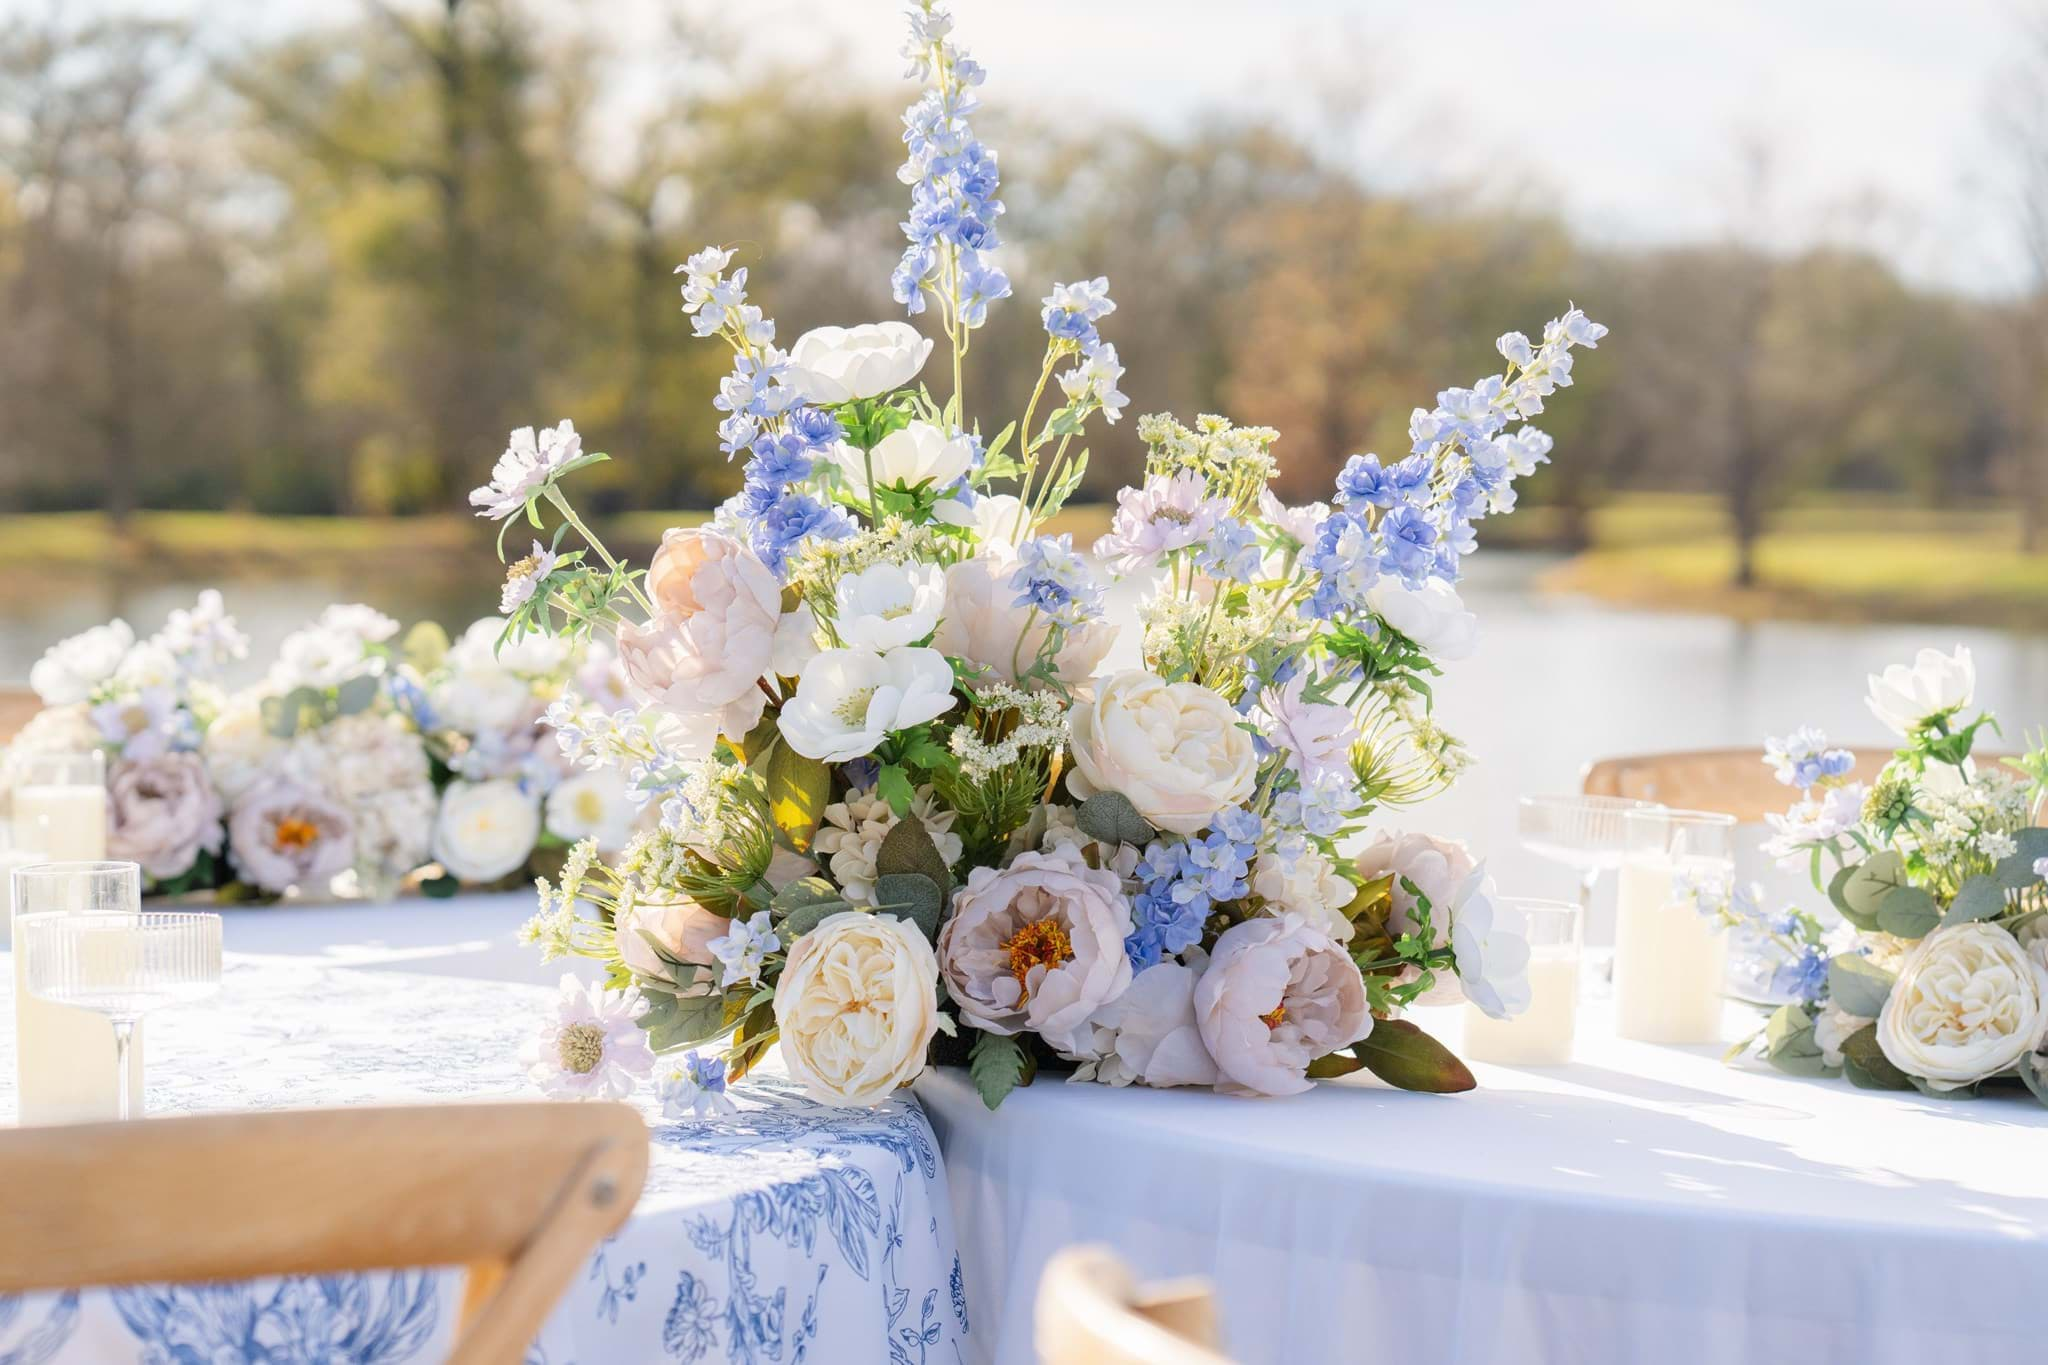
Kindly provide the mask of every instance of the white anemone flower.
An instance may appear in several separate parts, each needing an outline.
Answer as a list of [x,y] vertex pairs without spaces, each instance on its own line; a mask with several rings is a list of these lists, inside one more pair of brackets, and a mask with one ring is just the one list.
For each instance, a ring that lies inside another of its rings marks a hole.
[[1449,910],[1455,969],[1466,998],[1484,1013],[1499,1020],[1526,1012],[1532,999],[1527,974],[1531,953],[1526,937],[1499,923],[1493,885],[1482,863],[1460,884]]
[[1012,494],[981,495],[970,505],[958,499],[943,499],[933,505],[933,517],[941,523],[970,530],[979,544],[1004,556],[1014,556],[1019,541],[1029,537],[1037,524],[1027,516],[1020,500]]
[[526,1049],[529,1076],[550,1099],[624,1099],[653,1071],[656,1060],[638,1020],[650,1005],[635,988],[619,991],[584,986],[572,973],[561,978],[555,1018],[547,1020]]
[[842,578],[836,586],[836,629],[849,647],[884,652],[931,636],[939,621],[945,597],[943,568],[935,564],[900,565],[883,562]]
[[869,497],[869,471],[871,466],[875,483],[883,488],[910,490],[926,484],[935,489],[948,488],[972,469],[973,442],[965,435],[949,437],[943,429],[931,423],[914,422],[884,437],[866,454],[843,441],[836,444],[827,452],[858,499]]
[[615,768],[580,771],[561,781],[549,794],[545,803],[546,829],[573,844],[592,839],[603,854],[614,854],[623,850],[634,834],[639,814],[625,773]]
[[780,722],[783,737],[799,755],[827,762],[844,762],[873,753],[887,735],[934,719],[954,707],[953,673],[944,655],[928,647],[901,647],[884,654],[855,649],[823,650],[806,665],[795,694],[784,707]]
[[1873,713],[1902,738],[1935,716],[1951,713],[1971,703],[1977,678],[1969,649],[1959,646],[1951,656],[1927,647],[1919,650],[1912,665],[1891,665],[1880,675],[1869,675],[1867,703]]
[[481,516],[501,521],[523,511],[528,499],[556,478],[568,464],[581,457],[581,438],[566,418],[553,429],[520,428],[511,433],[508,447],[495,464],[490,483],[472,491],[468,499]]
[[890,321],[849,328],[830,326],[810,330],[797,339],[789,353],[788,383],[809,403],[835,405],[876,396],[903,387],[920,372],[935,343],[905,322]]

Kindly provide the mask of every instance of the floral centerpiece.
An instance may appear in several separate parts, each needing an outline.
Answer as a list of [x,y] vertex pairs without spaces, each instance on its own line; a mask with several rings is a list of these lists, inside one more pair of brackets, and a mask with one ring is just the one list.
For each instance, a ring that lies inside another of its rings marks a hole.
[[617,676],[609,655],[534,636],[499,647],[507,622],[493,617],[477,622],[453,645],[440,627],[424,622],[401,638],[398,622],[363,604],[336,605],[285,638],[260,680],[231,690],[229,674],[248,659],[248,642],[217,591],[208,591],[146,639],[118,619],[53,646],[33,668],[30,681],[44,706],[0,756],[0,801],[10,791],[23,759],[35,753],[103,750],[108,764],[108,855],[140,864],[152,895],[209,894],[228,901],[299,893],[387,898],[418,873],[430,894],[495,883],[529,872],[537,851],[591,837],[607,851],[622,850],[640,813],[617,773],[573,773],[547,731],[545,710],[575,678],[585,696],[602,698]]
[[1980,731],[1997,728],[1990,713],[1970,714],[1976,675],[1967,649],[1950,655],[1923,649],[1912,666],[1897,665],[1869,679],[1869,706],[1903,741],[1895,757],[1866,782],[1856,779],[1853,756],[1810,728],[1771,744],[1766,759],[1800,798],[1774,825],[1771,852],[1804,864],[1855,937],[1831,955],[1816,934],[1783,973],[1794,999],[1776,1010],[1756,1044],[1773,1065],[1797,1075],[1843,1075],[1859,1086],[1968,1098],[2005,1084],[2020,1085],[2048,1105],[2048,830],[2039,823],[2048,777],[2048,746],[2038,745],[2019,761],[1981,762],[1972,756]]
[[[1431,715],[1429,679],[1471,640],[1454,584],[1481,519],[1513,508],[1515,480],[1548,458],[1550,438],[1523,422],[1571,379],[1573,351],[1606,331],[1573,308],[1532,339],[1503,335],[1504,370],[1415,411],[1402,457],[1353,456],[1327,505],[1285,506],[1271,492],[1277,432],[1213,417],[1140,419],[1145,476],[1120,494],[1108,533],[1085,552],[1051,525],[1088,468],[1087,431],[1124,415],[1107,280],[1054,284],[1041,305],[1046,347],[1017,419],[994,430],[969,416],[965,363],[975,331],[1012,288],[993,256],[1003,215],[996,158],[971,128],[983,69],[956,47],[943,9],[913,5],[908,56],[928,87],[904,117],[911,204],[894,297],[935,335],[901,321],[813,330],[782,350],[731,250],[708,246],[678,269],[693,332],[729,348],[734,366],[715,399],[723,450],[746,458],[744,486],[704,527],[671,530],[643,573],[620,562],[584,524],[565,485],[592,461],[571,424],[518,432],[473,502],[480,514],[540,536],[506,578],[514,633],[614,641],[631,702],[568,696],[548,719],[581,770],[621,772],[659,818],[614,858],[580,844],[529,930],[549,954],[580,952],[609,964],[606,998],[575,997],[539,1052],[566,1093],[587,1093],[618,1017],[635,1016],[659,1053],[723,1044],[717,1061],[693,1050],[671,1082],[696,1104],[779,1042],[788,1070],[822,1101],[876,1103],[939,1057],[966,1062],[989,1105],[1044,1066],[1093,1080],[1279,1096],[1361,1067],[1412,1089],[1465,1089],[1470,1073],[1400,1015],[1414,1001],[1469,998],[1500,1016],[1525,1006],[1527,946],[1497,923],[1486,871],[1457,846],[1412,835],[1345,855],[1376,809],[1424,800],[1454,780],[1466,755]],[[1116,622],[1113,595],[1137,601],[1135,630]],[[945,401],[921,383],[937,347]]]

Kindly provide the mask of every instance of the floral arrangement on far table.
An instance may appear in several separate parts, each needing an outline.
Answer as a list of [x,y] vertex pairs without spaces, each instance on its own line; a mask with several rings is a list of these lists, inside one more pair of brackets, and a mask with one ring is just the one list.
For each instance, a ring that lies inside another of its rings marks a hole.
[[1773,1065],[1797,1075],[1845,1075],[1858,1086],[1961,1098],[2019,1085],[2048,1105],[2048,829],[2039,824],[2048,787],[2048,745],[2038,744],[2022,759],[1992,763],[1972,758],[1979,732],[1997,725],[1986,711],[1967,716],[1975,694],[1975,668],[1967,649],[1948,655],[1923,648],[1911,666],[1897,665],[1869,679],[1869,706],[1903,741],[1895,757],[1867,783],[1855,779],[1853,756],[1810,728],[1771,744],[1766,759],[1801,796],[1785,816],[1773,818],[1772,853],[1803,863],[1855,935],[1854,945],[1830,956],[1817,938],[1782,972],[1797,999],[1777,1009],[1756,1044]]
[[[715,401],[723,449],[746,460],[744,486],[705,527],[671,530],[644,573],[619,562],[578,517],[564,481],[592,461],[570,424],[517,434],[472,504],[510,529],[522,517],[538,538],[507,576],[515,631],[616,641],[632,704],[567,697],[548,719],[580,769],[626,773],[660,818],[617,859],[586,843],[574,852],[529,931],[548,954],[581,953],[608,963],[610,992],[572,997],[541,1037],[536,1074],[562,1094],[606,1093],[646,1061],[635,1048],[607,1061],[620,1018],[637,1018],[658,1053],[694,1048],[666,1083],[694,1110],[779,1042],[785,1065],[820,1101],[871,1105],[938,1060],[966,1061],[988,1105],[1045,1066],[1085,1080],[1283,1096],[1359,1068],[1410,1089],[1467,1089],[1470,1073],[1400,1014],[1408,1004],[1465,997],[1503,1017],[1527,1005],[1527,944],[1498,926],[1485,868],[1441,840],[1384,838],[1357,861],[1342,851],[1380,807],[1415,803],[1450,784],[1467,758],[1431,713],[1430,678],[1472,639],[1454,584],[1481,519],[1513,508],[1515,479],[1547,459],[1551,440],[1523,422],[1571,380],[1573,352],[1606,331],[1573,308],[1531,339],[1502,336],[1505,370],[1415,411],[1402,457],[1353,456],[1327,505],[1285,506],[1270,492],[1278,433],[1216,417],[1140,419],[1146,470],[1090,553],[1049,527],[1088,468],[1087,430],[1122,417],[1119,353],[1102,331],[1115,309],[1105,278],[1053,285],[1042,303],[1046,348],[1017,420],[994,430],[969,417],[963,384],[971,337],[1012,286],[992,257],[1002,216],[996,159],[971,129],[983,69],[955,47],[942,9],[913,5],[908,53],[928,88],[904,115],[911,205],[894,295],[942,339],[943,404],[921,382],[936,341],[903,321],[813,330],[782,351],[730,249],[709,246],[678,268],[692,331],[729,347],[734,364]],[[1137,600],[1135,631],[1113,620],[1116,591]]]
[[32,669],[31,684],[45,705],[0,757],[0,802],[8,797],[27,756],[102,749],[108,766],[108,856],[139,863],[154,895],[207,893],[221,900],[258,900],[292,894],[388,898],[417,873],[430,895],[531,875],[537,853],[589,838],[606,851],[623,851],[642,815],[618,772],[574,772],[548,733],[543,713],[574,680],[581,696],[601,698],[617,683],[612,659],[603,650],[536,636],[506,641],[503,618],[480,619],[453,643],[438,626],[423,622],[400,639],[398,622],[361,604],[335,605],[285,639],[259,682],[231,690],[228,676],[247,659],[248,642],[217,591],[208,591],[146,639],[119,619],[54,645]]

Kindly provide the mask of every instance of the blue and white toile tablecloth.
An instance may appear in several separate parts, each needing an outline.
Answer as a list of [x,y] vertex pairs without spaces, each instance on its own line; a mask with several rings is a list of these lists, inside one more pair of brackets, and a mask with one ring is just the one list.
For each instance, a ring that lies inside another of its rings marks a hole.
[[[732,1091],[741,1112],[705,1122],[665,1122],[646,1102],[655,1145],[645,1193],[626,1227],[599,1250],[530,1351],[527,1365],[661,1365],[732,1361],[755,1365],[956,1365],[971,1326],[942,1172],[930,1125],[907,1094],[872,1112],[842,1112],[808,1102],[771,1064]],[[146,1039],[147,1106],[151,1114],[529,1096],[518,1053],[552,1003],[552,992],[530,985],[231,958],[220,995],[205,1005],[151,1016]],[[0,1365],[188,1365],[392,1365],[440,1360],[452,1335],[462,1284],[456,1271],[419,1271],[0,1298]],[[12,1116],[14,1080],[11,969],[0,971],[0,1116]]]

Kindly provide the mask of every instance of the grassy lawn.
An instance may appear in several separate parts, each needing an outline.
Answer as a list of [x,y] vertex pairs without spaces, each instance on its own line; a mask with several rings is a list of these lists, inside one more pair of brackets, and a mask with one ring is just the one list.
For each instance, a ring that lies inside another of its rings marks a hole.
[[2015,516],[1999,508],[1927,509],[1864,499],[1839,498],[1786,508],[1758,545],[1758,586],[1744,591],[1729,586],[1735,565],[1735,547],[1717,503],[1705,498],[1658,496],[1621,498],[1593,518],[1595,547],[1547,573],[1544,586],[1634,605],[1680,607],[1750,618],[1955,622],[2048,629],[2048,555],[2022,556]]

